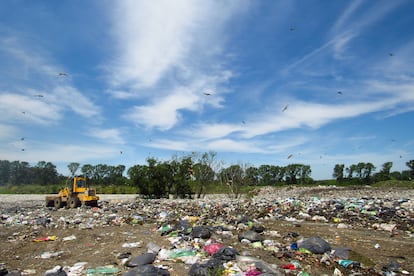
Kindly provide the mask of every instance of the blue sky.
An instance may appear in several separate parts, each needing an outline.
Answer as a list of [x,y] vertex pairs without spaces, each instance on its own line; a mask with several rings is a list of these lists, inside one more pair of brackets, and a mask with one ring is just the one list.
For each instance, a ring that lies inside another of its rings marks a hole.
[[351,165],[360,162],[372,162],[379,171],[383,163],[393,161],[393,170],[406,170],[405,162],[414,158],[414,1],[292,1],[203,1],[199,0],[119,1],[6,1],[0,2],[0,159],[26,161],[33,165],[40,161],[53,162],[62,174],[68,174],[68,163],[123,165],[145,164],[148,156],[170,161],[175,156],[214,151],[225,167],[235,164],[259,166],[265,164],[284,166],[293,163],[310,165],[314,179],[331,179],[335,164]]

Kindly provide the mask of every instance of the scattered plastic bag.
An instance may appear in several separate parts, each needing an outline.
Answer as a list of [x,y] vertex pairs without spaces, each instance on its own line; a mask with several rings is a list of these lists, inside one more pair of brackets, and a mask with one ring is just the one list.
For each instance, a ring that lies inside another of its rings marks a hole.
[[219,249],[223,247],[223,244],[219,243],[214,243],[204,246],[204,250],[206,251],[208,255],[212,255],[218,251]]
[[41,242],[50,241],[54,241],[56,240],[56,236],[47,236],[45,237],[35,238],[34,237],[33,242]]
[[47,259],[60,256],[65,252],[63,251],[51,251],[47,252],[43,252],[40,257],[43,259]]
[[139,242],[135,242],[125,243],[121,246],[124,248],[135,248],[140,247],[142,246],[142,242],[141,241],[137,241]]
[[94,268],[89,268],[86,270],[86,274],[87,276],[94,275],[115,275],[120,272],[120,269],[111,265],[107,265],[109,266],[102,266]]
[[298,247],[300,248],[304,248],[315,254],[322,254],[326,252],[331,250],[331,247],[329,243],[323,239],[319,237],[312,237],[298,241]]

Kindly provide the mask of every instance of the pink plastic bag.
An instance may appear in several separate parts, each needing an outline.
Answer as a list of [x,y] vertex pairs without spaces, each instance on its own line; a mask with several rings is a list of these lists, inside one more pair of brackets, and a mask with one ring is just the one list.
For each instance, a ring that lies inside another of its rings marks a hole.
[[207,255],[212,255],[218,251],[219,249],[223,247],[223,245],[219,243],[211,243],[213,244],[206,245],[204,248],[204,250],[209,254]]

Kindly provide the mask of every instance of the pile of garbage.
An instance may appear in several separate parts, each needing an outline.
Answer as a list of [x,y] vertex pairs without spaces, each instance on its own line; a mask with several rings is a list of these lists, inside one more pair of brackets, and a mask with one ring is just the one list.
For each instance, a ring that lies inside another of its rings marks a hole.
[[[273,195],[249,198],[218,200],[211,198],[194,200],[182,199],[170,200],[166,199],[148,200],[138,198],[132,201],[117,202],[99,201],[99,207],[83,207],[75,209],[57,209],[43,206],[39,208],[21,207],[16,206],[2,209],[0,216],[0,227],[17,229],[30,228],[33,232],[37,229],[103,229],[110,227],[153,225],[153,233],[169,242],[167,247],[151,242],[145,244],[141,241],[122,243],[122,251],[117,254],[117,264],[89,267],[87,261],[66,265],[59,264],[65,250],[45,251],[37,258],[44,259],[56,259],[56,265],[40,274],[49,276],[78,275],[176,275],[172,269],[171,263],[183,263],[188,269],[188,276],[224,275],[228,276],[311,275],[412,275],[398,261],[392,261],[382,264],[381,270],[352,258],[352,247],[336,247],[321,236],[303,236],[296,232],[280,233],[267,226],[282,222],[290,223],[299,228],[302,223],[327,223],[338,229],[361,228],[387,232],[391,235],[405,235],[408,240],[413,240],[414,226],[414,198],[369,197],[330,197],[322,198],[313,196],[284,198]],[[40,237],[24,236],[17,234],[7,237],[7,242],[22,240],[29,242],[47,243],[77,240],[75,235],[60,237],[53,235]],[[21,268],[10,268],[4,263],[0,263],[0,275],[39,275],[39,272]],[[130,253],[129,248],[141,248],[143,252],[137,255]],[[267,257],[265,261],[254,254],[260,252]]]

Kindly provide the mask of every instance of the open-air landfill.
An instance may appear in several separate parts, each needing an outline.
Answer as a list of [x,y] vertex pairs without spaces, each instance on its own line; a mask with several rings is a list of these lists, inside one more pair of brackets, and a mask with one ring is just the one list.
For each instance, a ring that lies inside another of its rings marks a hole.
[[236,199],[226,195],[210,196],[199,199],[143,199],[134,196],[113,198],[103,195],[98,207],[82,207],[74,209],[46,207],[43,201],[27,199],[23,201],[6,200],[6,194],[0,204],[0,235],[2,243],[0,251],[0,275],[42,275],[53,276],[76,275],[187,275],[195,276],[214,275],[244,275],[249,276],[292,275],[411,275],[414,271],[414,191],[410,189],[392,189],[317,187],[313,188],[262,188],[253,196]]

